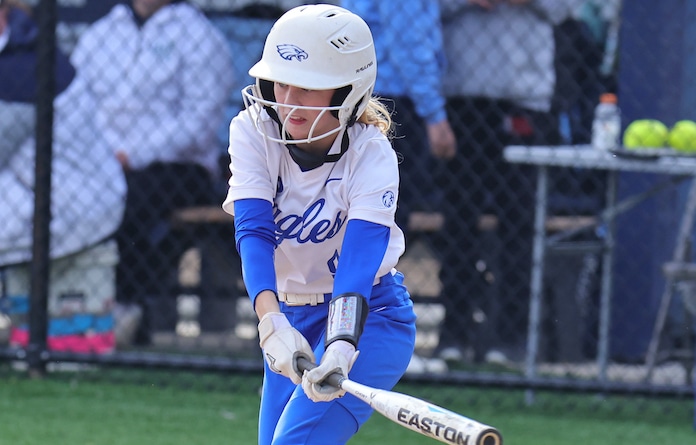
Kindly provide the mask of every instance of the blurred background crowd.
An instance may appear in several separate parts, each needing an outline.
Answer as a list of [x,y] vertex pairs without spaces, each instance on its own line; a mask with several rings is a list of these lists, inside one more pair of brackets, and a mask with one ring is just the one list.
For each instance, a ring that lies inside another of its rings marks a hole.
[[[40,53],[41,1],[0,0],[0,265],[5,315],[0,318],[0,345],[25,346],[35,199],[34,159],[42,141],[37,136],[37,101],[54,93],[52,124],[51,261],[49,347],[78,352],[109,352],[142,348],[226,351],[255,341],[254,324],[243,324],[248,313],[230,219],[219,209],[227,187],[227,124],[243,107],[240,89],[253,82],[246,71],[260,57],[264,36],[283,11],[306,2],[287,0],[206,0],[58,1],[54,53]],[[658,118],[668,123],[696,117],[692,75],[694,68],[693,9],[686,1],[634,2],[587,0],[336,0],[331,2],[361,14],[373,31],[379,66],[375,92],[393,112],[395,124],[394,149],[400,154],[402,181],[397,219],[408,239],[402,265],[423,326],[417,356],[449,365],[523,362],[529,313],[536,169],[504,160],[505,146],[588,146],[591,140],[592,120],[601,93],[617,94],[625,123],[638,118]],[[663,283],[658,266],[671,254],[683,189],[677,188],[647,201],[619,220],[612,315],[611,359],[622,364],[643,361]],[[600,255],[595,252],[554,253],[548,254],[540,359],[551,362],[591,362],[597,355]],[[548,218],[573,231],[582,217],[598,215],[605,203],[606,179],[602,171],[567,168],[550,172]],[[676,307],[670,313],[666,344],[678,349],[694,339],[685,311]],[[625,174],[619,193],[628,194],[656,181],[651,175]],[[603,237],[601,223],[574,235],[576,242]],[[39,64],[56,71],[47,85],[36,75]],[[239,353],[255,354],[254,346]],[[550,233],[562,230],[548,223]]]

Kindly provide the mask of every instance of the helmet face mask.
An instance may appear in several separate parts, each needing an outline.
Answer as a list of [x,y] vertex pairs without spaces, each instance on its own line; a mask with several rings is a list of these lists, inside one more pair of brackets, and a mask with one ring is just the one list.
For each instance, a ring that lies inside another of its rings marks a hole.
[[[311,142],[339,132],[344,128],[353,125],[366,108],[373,91],[376,77],[376,57],[370,29],[361,18],[345,9],[331,5],[308,5],[296,7],[287,12],[275,23],[266,40],[261,60],[249,70],[249,74],[256,79],[256,84],[247,87],[241,92],[247,109],[255,108],[257,117],[264,108],[277,116],[278,104],[273,93],[273,82],[311,90],[336,90],[330,105],[326,107],[303,107],[298,105],[295,109],[324,110],[333,114],[339,120],[337,129],[318,135],[312,134],[317,122],[312,125],[312,130],[306,139],[291,141],[295,143]],[[284,123],[277,119],[282,131],[280,137],[273,138],[263,132],[268,139],[288,143]],[[319,118],[325,114],[320,112]]]
[[[335,117],[339,113],[347,108],[340,106],[332,106],[322,107],[318,106],[282,105],[274,100],[265,100],[258,92],[256,85],[249,85],[242,92],[246,109],[250,111],[255,107],[260,107],[271,110],[270,113],[274,113],[281,127],[280,136],[277,137],[264,131],[264,126],[260,123],[261,113],[255,112],[256,126],[269,141],[280,142],[285,144],[292,143],[310,143],[322,139],[340,132],[344,126],[338,125],[333,129],[319,134],[315,134],[316,129],[321,119],[326,115],[330,113]],[[298,110],[313,112],[318,112],[317,116],[314,120],[309,130],[307,137],[300,139],[292,138],[286,129],[288,121],[293,117]],[[281,119],[281,115],[279,111],[281,107],[287,111],[287,115]]]

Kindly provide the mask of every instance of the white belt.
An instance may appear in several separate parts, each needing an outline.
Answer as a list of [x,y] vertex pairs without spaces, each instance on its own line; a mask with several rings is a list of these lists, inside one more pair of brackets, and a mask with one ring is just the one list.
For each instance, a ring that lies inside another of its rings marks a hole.
[[315,306],[318,304],[325,302],[325,294],[321,293],[307,294],[303,294],[287,293],[278,291],[278,297],[279,301],[283,302],[290,306],[299,306],[308,305]]

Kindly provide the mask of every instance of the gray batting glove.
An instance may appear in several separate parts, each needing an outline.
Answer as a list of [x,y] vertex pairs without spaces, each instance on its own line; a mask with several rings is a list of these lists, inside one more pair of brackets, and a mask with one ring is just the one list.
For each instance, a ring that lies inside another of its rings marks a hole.
[[279,312],[271,312],[264,315],[258,325],[261,346],[265,360],[272,371],[289,378],[295,384],[300,384],[302,380],[302,374],[297,368],[296,364],[298,357],[303,357],[312,362],[316,361],[315,356],[309,344],[301,333],[291,326],[286,316]]
[[346,377],[358,357],[359,353],[352,344],[342,340],[337,340],[330,344],[322,357],[320,365],[310,371],[306,372],[302,378],[302,386],[306,395],[314,402],[327,402],[344,395],[345,391],[339,388],[326,384],[321,384],[328,376],[334,373],[338,373]]

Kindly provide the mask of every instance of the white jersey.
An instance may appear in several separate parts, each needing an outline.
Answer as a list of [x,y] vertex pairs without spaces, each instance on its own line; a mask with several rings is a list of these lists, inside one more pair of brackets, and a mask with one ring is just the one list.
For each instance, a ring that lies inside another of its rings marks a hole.
[[[357,124],[348,129],[350,147],[338,161],[328,163],[304,173],[291,157],[285,144],[269,141],[260,134],[248,112],[243,111],[230,123],[230,143],[231,171],[230,186],[223,208],[233,215],[233,202],[240,199],[257,198],[272,202],[278,245],[274,257],[278,291],[290,293],[332,293],[335,274],[348,220],[359,219],[387,226],[391,229],[389,244],[374,281],[391,271],[404,251],[405,245],[403,233],[393,220],[397,205],[399,180],[397,157],[388,140],[376,127]],[[278,134],[278,126],[264,111],[260,121],[269,134]],[[341,152],[342,131],[340,132],[328,154]]]

